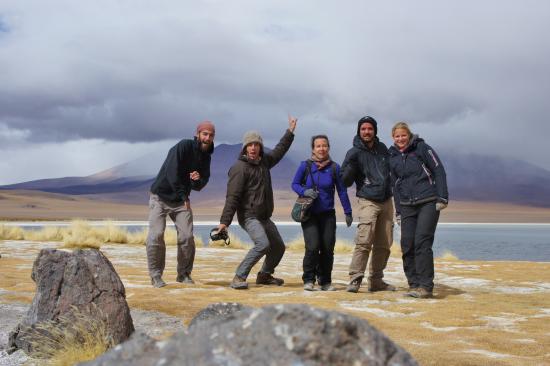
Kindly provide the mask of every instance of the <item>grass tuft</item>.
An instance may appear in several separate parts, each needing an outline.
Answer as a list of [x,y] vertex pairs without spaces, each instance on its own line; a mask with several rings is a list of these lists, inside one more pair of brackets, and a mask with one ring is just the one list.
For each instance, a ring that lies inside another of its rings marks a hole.
[[441,256],[439,258],[443,260],[452,261],[458,261],[459,259],[455,254],[448,250],[445,250]]
[[23,240],[24,238],[24,232],[21,228],[17,227],[10,226],[0,225],[0,240]]
[[30,343],[32,352],[30,356],[46,361],[48,365],[57,366],[71,366],[80,362],[92,360],[104,353],[113,345],[106,326],[102,313],[92,315],[90,311],[83,312],[73,307],[73,311],[69,314],[60,316],[57,320],[42,322],[33,328],[27,328],[25,334],[22,338]]
[[99,249],[104,242],[105,236],[103,231],[93,228],[86,222],[81,220],[74,220],[71,224],[63,238],[63,247],[68,248],[83,249],[88,248],[95,249]]

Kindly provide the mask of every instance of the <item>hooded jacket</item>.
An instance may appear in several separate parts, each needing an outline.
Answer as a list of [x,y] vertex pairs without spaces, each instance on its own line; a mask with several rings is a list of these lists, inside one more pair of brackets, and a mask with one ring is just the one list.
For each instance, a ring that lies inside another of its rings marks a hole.
[[260,220],[264,220],[269,219],[272,215],[274,207],[274,203],[270,169],[274,166],[281,160],[292,144],[294,137],[293,133],[288,129],[274,149],[267,153],[264,152],[263,146],[260,154],[261,159],[257,160],[248,160],[245,150],[246,146],[245,144],[237,161],[229,170],[225,205],[219,222],[228,226],[230,226],[236,211],[239,223],[243,225],[246,218],[256,218]]
[[397,215],[400,214],[400,209],[402,205],[417,205],[433,201],[448,202],[448,194],[445,170],[435,151],[418,136],[414,135],[409,144],[402,152],[395,146],[390,147],[390,161],[391,179]]
[[[374,137],[374,144],[372,150],[365,144],[358,133],[353,140],[353,146],[347,153],[342,166],[341,173],[342,180],[347,187],[351,186],[355,181],[356,187],[356,196],[378,202],[383,202],[391,197],[389,166],[389,155],[388,150],[385,144],[379,141],[378,137]],[[359,120],[358,128],[362,122]]]
[[[210,147],[208,151],[201,151],[199,141],[196,136],[193,140],[187,139],[182,140],[170,149],[164,162],[156,178],[151,187],[151,192],[158,195],[162,201],[172,205],[177,205],[181,204],[189,198],[191,189],[199,191],[207,184],[210,176],[210,169],[211,155],[214,149],[213,144]],[[200,175],[200,179],[196,181],[190,180],[190,173],[194,171],[198,171]]]

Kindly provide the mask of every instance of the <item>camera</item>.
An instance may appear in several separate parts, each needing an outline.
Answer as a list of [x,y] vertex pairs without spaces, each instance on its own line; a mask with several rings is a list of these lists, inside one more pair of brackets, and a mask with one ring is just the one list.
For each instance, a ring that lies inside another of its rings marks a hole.
[[230,243],[230,239],[227,230],[218,231],[218,228],[213,228],[210,232],[210,238],[212,241],[216,241],[223,240],[225,245],[229,245]]

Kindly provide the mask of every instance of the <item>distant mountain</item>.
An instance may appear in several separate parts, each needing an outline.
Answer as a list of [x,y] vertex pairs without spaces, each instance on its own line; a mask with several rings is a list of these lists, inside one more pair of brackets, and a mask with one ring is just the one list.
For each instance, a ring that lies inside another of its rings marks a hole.
[[[127,203],[140,203],[147,202],[148,192],[163,162],[169,148],[163,154],[153,153],[86,177],[71,177],[39,180],[3,186],[0,189],[37,190],[54,193],[60,193],[74,195],[83,195],[90,198]],[[212,158],[210,179],[208,185],[199,192],[193,191],[191,195],[192,200],[218,200],[225,197],[228,170],[234,164],[240,153],[242,145],[238,144],[231,145],[227,144],[219,144],[215,149]],[[298,165],[285,156],[271,171],[273,185],[276,189],[289,190],[291,180]]]
[[[459,154],[441,151],[441,156],[447,172],[450,200],[458,200],[488,202],[486,201],[520,204],[542,207],[550,207],[550,171],[538,167],[523,161],[471,154]],[[149,189],[168,151],[168,146],[165,151],[153,153],[87,177],[72,177],[39,180],[4,186],[0,186],[0,189],[24,189],[85,196],[93,199],[129,203],[146,203]],[[228,170],[240,154],[241,144],[219,144],[215,149],[212,160],[210,182],[201,192],[192,191],[192,201],[199,202],[219,201],[225,197]],[[299,164],[287,154],[271,172],[274,190],[290,191],[290,183]]]

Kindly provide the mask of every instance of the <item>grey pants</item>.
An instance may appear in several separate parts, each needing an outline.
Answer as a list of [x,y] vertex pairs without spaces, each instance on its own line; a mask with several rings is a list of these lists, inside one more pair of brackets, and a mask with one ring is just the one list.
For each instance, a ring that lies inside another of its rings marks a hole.
[[273,274],[276,267],[279,263],[284,255],[285,247],[284,243],[275,225],[270,219],[264,220],[259,220],[255,218],[247,218],[244,222],[243,228],[245,229],[254,243],[254,246],[247,254],[236,270],[236,275],[243,279],[247,278],[253,266],[265,255],[266,257],[260,271],[266,273]]
[[371,201],[363,198],[359,198],[358,213],[359,222],[355,239],[355,247],[349,269],[350,281],[364,276],[370,252],[372,251],[372,256],[369,268],[369,279],[374,280],[383,278],[383,271],[387,264],[393,239],[393,203],[391,198],[382,203]]
[[155,194],[151,194],[149,204],[149,230],[146,244],[146,248],[149,274],[151,277],[162,276],[165,266],[165,258],[166,248],[164,238],[167,214],[175,224],[177,235],[177,271],[178,275],[190,274],[192,270],[195,254],[195,244],[193,234],[193,220],[192,211],[186,208],[184,204],[176,206],[172,206],[163,201]]

